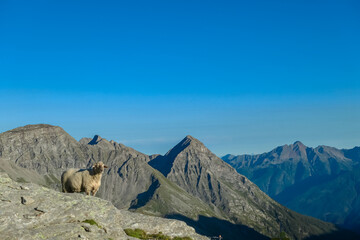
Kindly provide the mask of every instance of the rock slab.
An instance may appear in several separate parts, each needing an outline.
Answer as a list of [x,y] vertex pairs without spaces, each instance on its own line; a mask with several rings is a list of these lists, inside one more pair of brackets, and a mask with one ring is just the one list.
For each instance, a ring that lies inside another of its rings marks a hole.
[[[183,222],[175,220],[171,220],[148,216],[117,209],[108,201],[95,197],[78,194],[61,193],[32,183],[18,183],[10,179],[6,173],[0,172],[0,233],[1,239],[79,239],[135,239],[126,235],[123,229],[128,228],[141,228],[148,232],[155,230],[173,236],[188,236],[194,239],[204,240],[209,238],[196,234],[194,229],[188,226]],[[96,222],[96,224],[87,223],[86,219]],[[23,204],[30,201],[30,199],[31,204]]]

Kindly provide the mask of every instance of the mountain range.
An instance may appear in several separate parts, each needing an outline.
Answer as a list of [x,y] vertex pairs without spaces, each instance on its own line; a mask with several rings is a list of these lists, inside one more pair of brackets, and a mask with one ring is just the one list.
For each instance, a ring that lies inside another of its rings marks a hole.
[[231,165],[241,174],[245,175],[252,181],[259,186],[261,190],[280,203],[297,212],[331,222],[356,231],[360,232],[360,147],[355,147],[351,149],[339,149],[327,146],[319,146],[315,148],[308,147],[298,141],[295,143],[278,147],[269,152],[256,155],[240,155],[236,156],[229,154],[221,158]]
[[[109,141],[96,135],[92,138],[83,138],[78,142],[60,127],[42,124],[20,127],[0,134],[0,169],[8,173],[11,178],[20,182],[32,182],[55,189],[60,190],[60,174],[68,168],[89,168],[94,162],[103,161],[109,168],[103,174],[102,183],[97,196],[110,201],[119,209],[128,209],[135,212],[151,215],[181,220],[194,227],[199,234],[210,236],[222,235],[226,239],[266,239],[279,236],[280,232],[285,232],[291,239],[338,239],[345,236],[349,239],[355,239],[359,237],[350,232],[343,230],[332,224],[299,214],[281,205],[269,197],[247,178],[214,154],[202,143],[191,136],[187,136],[164,155],[157,154],[149,156],[114,141]],[[351,166],[344,160],[344,166]]]

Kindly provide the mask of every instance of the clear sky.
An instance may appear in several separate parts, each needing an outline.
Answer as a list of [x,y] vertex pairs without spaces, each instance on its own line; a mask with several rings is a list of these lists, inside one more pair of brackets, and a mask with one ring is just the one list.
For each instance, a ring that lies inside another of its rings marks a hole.
[[60,126],[77,140],[83,137],[91,137],[95,134],[123,143],[147,154],[158,153],[163,154],[189,133],[203,142],[217,155],[266,152],[279,145],[288,144],[298,140],[309,146],[329,145],[341,148],[349,148],[360,144],[360,1],[333,0],[193,1],[87,1],[78,0],[40,1],[0,0],[0,132],[28,124],[46,123]]

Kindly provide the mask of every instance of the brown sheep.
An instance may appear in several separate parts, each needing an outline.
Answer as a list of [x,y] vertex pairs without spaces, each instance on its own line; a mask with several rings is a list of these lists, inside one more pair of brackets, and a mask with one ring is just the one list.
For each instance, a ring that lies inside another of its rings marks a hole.
[[62,191],[66,193],[84,192],[88,195],[92,194],[94,197],[101,184],[101,178],[105,168],[109,168],[101,162],[97,162],[99,163],[94,164],[91,169],[69,169],[64,172],[61,177],[62,187]]

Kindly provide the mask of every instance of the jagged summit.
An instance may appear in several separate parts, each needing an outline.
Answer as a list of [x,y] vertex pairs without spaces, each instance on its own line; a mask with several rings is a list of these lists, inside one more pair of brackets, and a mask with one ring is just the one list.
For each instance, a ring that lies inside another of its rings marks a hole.
[[[97,149],[101,148],[105,151],[114,151],[112,150],[119,151],[124,151],[128,153],[132,153],[134,155],[142,154],[134,149],[125,145],[121,143],[119,143],[113,140],[108,140],[98,135],[96,135],[92,138],[83,137],[77,142],[84,146],[89,147],[93,149]],[[146,157],[147,161],[150,159]]]
[[199,140],[195,138],[190,135],[187,135],[178,145],[180,144],[182,146],[187,146],[191,143],[200,143],[202,144]]
[[198,140],[190,135],[188,135],[183,139],[193,140],[197,140],[198,142]]
[[190,135],[188,135],[178,144],[182,144],[184,146],[188,146],[201,147],[205,147],[205,145],[198,139]]
[[196,148],[203,148],[205,147],[203,143],[197,139],[191,136],[192,135],[188,135],[182,140],[174,147],[165,154],[165,156],[169,156],[174,157],[184,150],[190,146],[192,146]]
[[[150,166],[151,166],[159,171],[165,176],[167,176],[170,172],[173,166],[175,159],[177,159],[178,155],[182,154],[186,154],[184,153],[189,150],[196,151],[203,151],[208,148],[206,148],[203,143],[202,143],[197,139],[191,136],[192,135],[188,135],[183,139],[175,146],[167,152],[164,156],[160,155],[157,155],[152,157],[150,163],[149,161]],[[185,158],[181,158],[179,159],[183,159]]]
[[113,140],[108,141],[108,140],[98,135],[96,135],[92,138],[84,138],[80,139],[79,143],[86,145],[95,146],[102,148],[110,149],[115,150],[125,149],[125,148],[132,151],[130,147],[126,147],[126,146],[120,143],[118,143]]
[[91,145],[95,145],[99,143],[99,142],[103,140],[99,135],[95,135],[92,140],[87,144]]
[[98,135],[94,135],[94,137],[90,138],[85,137],[79,140],[80,143],[87,145],[97,145],[101,142],[104,143],[104,142],[108,143],[112,143],[115,141],[110,141],[110,142]]
[[305,146],[302,142],[298,141],[297,141],[295,142],[294,143],[294,144],[290,146],[292,151],[294,151],[294,153],[289,153],[289,155],[295,155],[290,157],[294,157],[296,158],[299,154],[300,158],[306,158],[306,152],[307,146]]
[[296,141],[292,144],[294,145],[304,147],[306,147],[302,142],[298,140],[299,141]]

